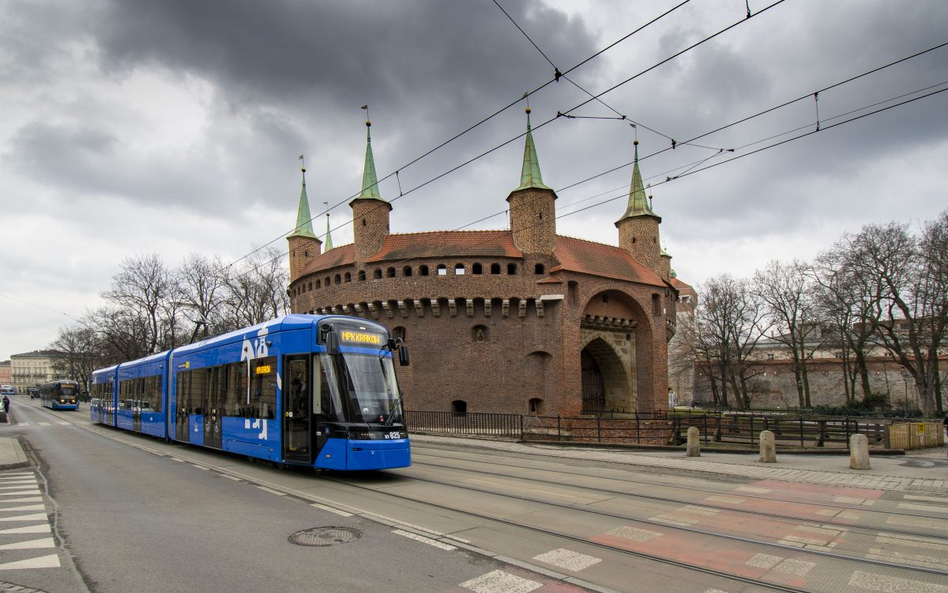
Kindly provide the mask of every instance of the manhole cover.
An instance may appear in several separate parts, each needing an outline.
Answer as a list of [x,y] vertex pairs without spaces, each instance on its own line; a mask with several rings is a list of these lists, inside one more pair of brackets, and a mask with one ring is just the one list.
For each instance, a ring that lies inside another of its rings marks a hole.
[[344,527],[331,527],[318,527],[296,532],[289,536],[288,541],[294,544],[304,546],[330,546],[347,543],[359,539],[363,533],[355,529]]

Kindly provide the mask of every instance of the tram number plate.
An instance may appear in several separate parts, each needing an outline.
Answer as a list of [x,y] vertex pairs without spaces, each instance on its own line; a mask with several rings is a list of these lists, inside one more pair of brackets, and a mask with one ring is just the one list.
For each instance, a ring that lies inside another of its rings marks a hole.
[[394,431],[390,432],[385,435],[385,439],[396,440],[401,438],[401,433],[397,431]]

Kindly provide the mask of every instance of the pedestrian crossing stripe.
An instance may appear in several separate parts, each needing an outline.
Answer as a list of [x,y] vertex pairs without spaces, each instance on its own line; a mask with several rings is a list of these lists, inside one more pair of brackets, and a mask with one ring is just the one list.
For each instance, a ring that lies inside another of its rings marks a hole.
[[0,535],[34,534],[48,533],[52,533],[49,523],[43,523],[43,524],[21,527],[5,529],[0,530]]
[[5,484],[24,484],[37,483],[37,479],[24,476],[22,477],[18,477],[14,479],[0,479],[0,483]]
[[24,560],[0,564],[0,570],[28,569],[47,568],[57,568],[61,566],[58,554],[52,554],[50,555]]
[[32,521],[44,521],[49,519],[45,513],[39,513],[37,514],[23,515],[8,517],[0,517],[0,522],[9,522],[16,521],[21,522]]
[[26,483],[18,485],[6,486],[0,486],[0,490],[10,490],[23,489],[28,488],[35,485],[35,481],[34,483]]
[[28,503],[43,502],[42,496],[36,496],[34,497],[27,497],[21,498],[7,499],[0,501],[0,502],[5,503]]
[[27,505],[9,508],[0,508],[0,512],[11,512],[16,511],[20,512],[29,511],[45,511],[45,506],[42,504],[36,504],[32,505]]
[[43,538],[8,544],[0,545],[0,550],[19,550],[34,549],[55,548],[56,546],[55,541],[51,536],[46,538]]
[[[37,488],[32,490],[21,490],[13,492],[0,492],[0,496],[11,496],[34,495],[40,495],[41,493]],[[1,499],[0,502],[4,502]]]

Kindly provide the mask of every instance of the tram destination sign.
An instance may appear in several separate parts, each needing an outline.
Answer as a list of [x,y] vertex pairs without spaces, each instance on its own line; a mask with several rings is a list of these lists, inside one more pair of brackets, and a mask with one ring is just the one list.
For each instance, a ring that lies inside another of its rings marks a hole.
[[366,331],[343,330],[339,332],[340,339],[343,343],[352,344],[365,345],[380,346],[385,342],[381,333]]

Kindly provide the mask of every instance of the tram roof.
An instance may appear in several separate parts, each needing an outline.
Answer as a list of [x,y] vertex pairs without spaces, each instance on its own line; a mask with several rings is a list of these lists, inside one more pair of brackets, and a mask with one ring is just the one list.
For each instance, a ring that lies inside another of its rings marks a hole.
[[277,318],[251,326],[216,336],[191,344],[180,347],[174,350],[175,355],[198,351],[208,346],[230,342],[248,337],[258,337],[261,329],[267,329],[268,333],[272,331],[285,331],[309,328],[326,316],[305,314],[290,314],[285,316]]

